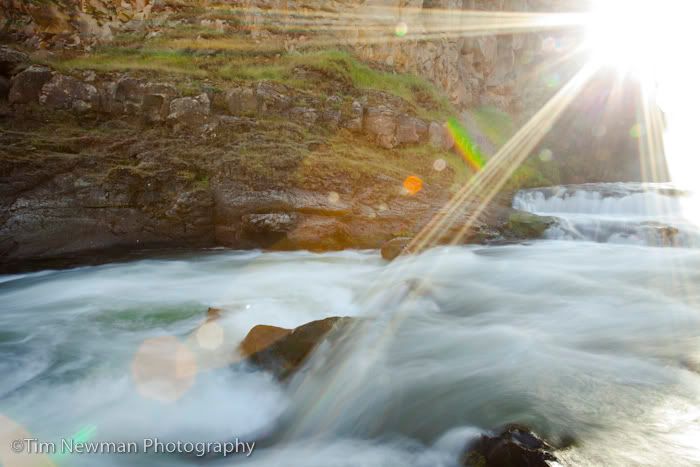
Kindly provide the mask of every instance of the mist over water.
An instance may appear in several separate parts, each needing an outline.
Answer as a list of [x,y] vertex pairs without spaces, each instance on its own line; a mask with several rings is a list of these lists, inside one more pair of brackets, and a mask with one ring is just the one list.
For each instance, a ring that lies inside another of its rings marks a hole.
[[[553,239],[525,245],[442,247],[386,264],[377,253],[352,251],[324,254],[211,251],[160,259],[0,277],[0,413],[43,441],[69,437],[89,426],[95,440],[122,441],[148,439],[204,441],[232,439],[276,427],[276,445],[258,447],[250,457],[227,458],[220,463],[259,466],[454,466],[467,440],[512,421],[527,424],[555,444],[574,439],[574,446],[556,453],[563,461],[578,465],[696,465],[700,462],[699,351],[700,251],[684,247],[660,248],[645,242],[575,242],[549,232]],[[363,317],[348,336],[333,347],[322,347],[302,372],[283,388],[270,375],[232,363],[237,343],[256,323],[291,327],[328,316]],[[636,186],[617,185],[619,193],[608,187],[524,192],[516,200],[516,206],[570,220],[580,214],[634,220],[660,215],[636,211],[641,197],[665,197],[670,204],[682,194],[638,191]],[[175,336],[194,353],[197,370],[192,383],[175,402],[159,401],[145,397],[132,373],[132,364],[143,341],[160,336]],[[113,466],[130,465],[198,465],[199,461],[171,455],[82,455],[51,459],[57,465]],[[209,306],[222,307],[223,344],[210,351],[194,338]]]

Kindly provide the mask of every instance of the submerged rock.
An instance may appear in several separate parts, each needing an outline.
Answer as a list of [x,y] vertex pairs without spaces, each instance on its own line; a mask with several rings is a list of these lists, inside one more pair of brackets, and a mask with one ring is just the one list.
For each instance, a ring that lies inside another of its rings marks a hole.
[[557,461],[556,457],[552,454],[553,448],[526,427],[513,424],[508,426],[497,436],[483,435],[469,446],[462,457],[460,464],[466,467],[550,467],[549,461]]
[[[271,372],[280,380],[285,380],[294,374],[303,364],[312,352],[327,336],[332,330],[341,328],[353,322],[353,318],[343,317],[332,317],[311,322],[290,330],[268,326],[259,329],[253,328],[241,345],[252,349],[260,346],[261,349],[250,355],[247,361],[258,367]],[[263,345],[265,340],[271,342],[267,347]]]

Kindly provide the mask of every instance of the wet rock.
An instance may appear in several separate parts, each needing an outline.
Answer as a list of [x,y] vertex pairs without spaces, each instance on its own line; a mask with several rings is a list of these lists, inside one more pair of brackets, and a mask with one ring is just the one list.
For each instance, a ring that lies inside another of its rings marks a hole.
[[26,54],[5,46],[0,46],[0,76],[10,78],[19,73],[29,66],[29,58]]
[[408,237],[397,237],[386,242],[382,245],[381,250],[381,254],[383,259],[390,261],[401,255],[409,244],[412,239]]
[[509,237],[520,239],[528,239],[541,238],[547,229],[556,222],[555,218],[549,217],[545,217],[521,211],[513,211],[508,218],[505,228],[505,235]]
[[207,123],[207,119],[210,113],[210,101],[207,93],[203,93],[195,97],[186,97],[174,99],[170,102],[169,113],[167,120],[175,125],[190,127],[200,126]]
[[249,88],[235,88],[228,91],[226,95],[226,102],[229,112],[233,115],[242,116],[255,114],[257,110],[257,100],[253,89]]
[[266,325],[255,325],[249,332],[239,346],[239,352],[244,357],[248,357],[251,355],[266,349],[276,342],[294,332],[290,329],[289,329]]
[[393,110],[386,106],[370,107],[367,110],[364,121],[364,131],[380,146],[390,149],[397,145],[396,135],[397,123],[397,115]]
[[303,364],[315,348],[334,330],[340,330],[353,322],[353,318],[343,317],[333,317],[311,322],[298,327],[285,336],[276,340],[269,346],[249,356],[247,361],[256,366],[271,372],[280,380],[285,380],[294,374]]
[[45,67],[37,66],[32,66],[13,77],[12,86],[9,95],[9,102],[13,104],[28,104],[38,102],[43,87],[51,78],[53,74],[51,70]]
[[428,132],[428,125],[422,120],[418,118],[405,115],[399,117],[396,130],[396,139],[398,144],[416,144],[426,139]]
[[483,435],[468,447],[461,460],[461,465],[467,467],[550,467],[549,461],[557,461],[556,457],[552,454],[553,448],[527,428],[519,425],[509,425],[497,436],[491,436]]
[[39,100],[41,104],[53,109],[72,110],[79,112],[84,112],[92,109],[96,107],[99,101],[99,97],[97,89],[92,85],[84,83],[74,78],[65,75],[55,74],[43,87]]

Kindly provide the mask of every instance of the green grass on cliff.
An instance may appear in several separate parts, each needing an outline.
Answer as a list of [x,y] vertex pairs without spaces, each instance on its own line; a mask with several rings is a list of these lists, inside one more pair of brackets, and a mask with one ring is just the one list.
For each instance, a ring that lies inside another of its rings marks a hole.
[[[336,83],[359,90],[385,92],[404,99],[415,107],[418,114],[430,118],[439,118],[449,115],[452,109],[446,98],[424,79],[414,75],[378,70],[358,60],[348,52],[337,50],[319,50],[285,54],[251,56],[247,53],[222,49],[170,48],[153,48],[151,44],[137,48],[123,38],[111,45],[99,48],[92,53],[79,56],[50,60],[50,65],[64,72],[87,69],[102,72],[120,71],[165,74],[168,79],[176,81],[188,80],[213,82],[224,88],[232,81],[272,80],[300,89],[321,90]],[[342,88],[334,91],[342,93]],[[155,42],[163,46],[163,42]]]

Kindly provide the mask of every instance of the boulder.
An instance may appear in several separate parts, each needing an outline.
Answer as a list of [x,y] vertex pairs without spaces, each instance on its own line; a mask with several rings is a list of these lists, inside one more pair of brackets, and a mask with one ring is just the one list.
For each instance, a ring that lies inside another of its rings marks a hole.
[[226,95],[226,102],[229,112],[233,115],[254,115],[257,110],[257,101],[253,88],[235,88],[228,91]]
[[388,149],[395,147],[397,143],[396,137],[397,121],[397,114],[391,109],[384,105],[368,108],[364,120],[364,130],[378,145]]
[[51,78],[53,74],[51,70],[45,67],[39,66],[31,66],[15,76],[12,80],[12,84],[9,96],[9,102],[13,104],[28,104],[38,102],[43,87]]
[[412,239],[408,237],[397,237],[386,242],[382,245],[381,250],[381,254],[383,259],[390,261],[401,255],[406,249]]
[[509,216],[505,227],[506,231],[504,232],[506,237],[521,239],[532,239],[541,238],[547,229],[556,222],[556,218],[540,216],[526,212],[514,210]]
[[354,132],[358,132],[362,130],[363,124],[363,112],[364,112],[362,104],[358,101],[353,101],[348,114],[345,118],[343,122],[342,126],[347,129]]
[[289,329],[266,325],[255,325],[249,332],[239,346],[238,350],[243,357],[248,357],[269,347],[276,342],[294,332],[290,329]]
[[396,139],[398,144],[416,144],[426,139],[428,132],[428,124],[418,118],[405,115],[401,115],[398,119],[396,131]]
[[79,112],[87,111],[96,108],[99,102],[99,97],[97,89],[92,85],[84,83],[74,78],[67,76],[58,74],[54,74],[52,78],[43,86],[39,100],[41,104],[53,109],[73,110]]
[[29,66],[29,58],[26,54],[5,46],[0,46],[0,76],[10,78],[19,73]]
[[207,93],[203,93],[195,97],[186,97],[174,99],[170,102],[169,113],[167,120],[174,124],[189,127],[200,126],[207,123],[208,117],[210,114],[210,101]]
[[526,427],[514,424],[508,426],[497,436],[482,435],[479,439],[469,445],[462,456],[461,465],[467,467],[550,467],[549,461],[557,462],[557,458],[552,454],[553,448]]
[[140,104],[144,94],[144,85],[141,80],[126,76],[119,79],[116,84],[115,93],[114,97],[118,102],[127,103],[132,103],[138,105]]
[[168,84],[150,83],[143,88],[143,96],[141,100],[141,111],[146,121],[151,122],[158,122],[163,121],[167,118],[172,100],[177,97],[178,93],[177,89],[173,86]]
[[430,143],[435,147],[445,150],[450,150],[454,145],[454,141],[447,130],[445,126],[440,124],[436,122],[431,122],[428,129]]
[[[278,379],[285,380],[294,374],[303,364],[312,352],[329,334],[332,330],[341,329],[348,326],[353,322],[353,318],[343,317],[333,317],[311,322],[298,327],[279,339],[275,340],[267,347],[254,353],[248,357],[247,362],[265,370],[272,372]],[[275,333],[270,330],[268,336]]]

